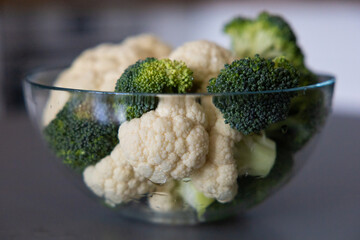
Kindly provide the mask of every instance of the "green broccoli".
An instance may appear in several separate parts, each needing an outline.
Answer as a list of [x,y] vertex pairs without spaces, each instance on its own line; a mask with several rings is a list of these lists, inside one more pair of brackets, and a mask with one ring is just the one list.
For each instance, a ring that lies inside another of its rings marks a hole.
[[112,110],[107,108],[113,100],[109,96],[105,99],[98,96],[87,94],[77,94],[71,97],[64,107],[50,123],[43,129],[45,139],[58,157],[62,159],[64,163],[77,170],[81,170],[89,165],[94,164],[110,153],[114,147],[118,143],[117,132],[119,125],[114,116],[111,116]]
[[[169,59],[163,59],[159,60],[154,58],[148,58],[144,60],[140,60],[126,69],[116,83],[115,92],[136,93],[186,93],[192,88],[193,82],[193,73],[183,62],[177,61],[173,61]],[[133,95],[129,95],[123,97],[123,102],[126,106],[126,116],[127,120],[140,117],[144,113],[156,109],[158,99],[154,96]]]
[[318,130],[319,128],[324,122],[329,111],[325,106],[325,99],[322,91],[318,89],[308,89],[308,90],[299,92],[297,96],[293,98],[291,103],[288,117],[283,121],[270,125],[266,132],[267,136],[285,146],[291,151],[295,152],[301,149],[312,137]]
[[303,53],[297,44],[296,36],[290,26],[282,17],[270,14],[266,12],[261,12],[256,19],[251,19],[240,17],[235,18],[224,26],[224,32],[230,36],[232,41],[232,49],[238,57],[242,58],[254,56],[256,53],[265,58],[272,58],[280,56],[285,56],[293,66],[297,68],[300,73],[300,85],[307,85],[313,82],[314,76],[305,66]]
[[[263,93],[255,93],[259,91],[276,90],[282,90],[297,87],[299,74],[293,66],[283,57],[278,57],[272,60],[261,58],[258,54],[253,58],[246,58],[233,61],[230,65],[226,64],[224,69],[221,70],[217,78],[214,78],[209,81],[208,92],[213,93],[227,93],[221,96],[214,96],[213,100],[214,104],[222,113],[226,123],[244,134],[257,133],[264,129],[270,124],[284,120],[287,116],[290,100],[295,95],[291,92]],[[237,92],[255,92],[244,94],[231,94]]]

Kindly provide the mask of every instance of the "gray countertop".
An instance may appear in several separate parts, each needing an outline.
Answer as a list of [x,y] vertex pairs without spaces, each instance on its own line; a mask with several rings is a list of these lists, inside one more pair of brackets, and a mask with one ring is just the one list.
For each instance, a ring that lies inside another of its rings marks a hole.
[[292,181],[263,204],[239,216],[226,221],[196,226],[161,226],[123,218],[116,213],[105,208],[78,189],[54,163],[55,159],[42,143],[39,135],[24,114],[10,115],[0,120],[0,150],[1,154],[0,169],[0,239],[173,239],[208,239],[295,239],[347,239],[360,239],[360,117],[334,115],[329,119],[320,143],[305,167]]

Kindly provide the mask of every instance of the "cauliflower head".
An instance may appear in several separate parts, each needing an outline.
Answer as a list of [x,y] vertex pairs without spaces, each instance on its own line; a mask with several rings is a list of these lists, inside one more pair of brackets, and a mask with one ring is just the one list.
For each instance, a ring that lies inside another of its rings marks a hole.
[[99,161],[96,165],[88,166],[83,173],[84,183],[97,195],[104,198],[107,203],[111,206],[115,206],[117,204],[129,202],[134,199],[138,199],[144,196],[144,194],[151,192],[155,189],[155,185],[143,177],[134,172],[132,166],[126,161],[119,145],[117,145],[108,157],[106,157]]
[[232,200],[237,193],[237,176],[238,178],[237,164],[233,152],[234,144],[242,139],[242,135],[237,131],[231,128],[229,125],[225,124],[220,111],[213,105],[208,105],[208,114],[212,114],[215,120],[209,132],[209,151],[205,165],[191,175],[191,179],[196,189],[203,193],[206,197],[215,198],[220,202],[228,202]]
[[[171,50],[169,46],[153,35],[146,34],[127,38],[121,44],[102,44],[84,51],[75,59],[70,68],[61,73],[54,84],[54,86],[59,87],[91,90],[100,91],[114,91],[116,82],[119,77],[129,65],[133,64],[140,59],[144,59],[148,57],[163,58],[168,56]],[[43,125],[46,126],[56,115],[63,107],[69,98],[69,93],[62,91],[52,91],[43,115]]]
[[209,83],[210,79],[217,76],[222,68],[224,68],[224,64],[231,63],[235,58],[230,51],[212,42],[204,40],[200,40],[198,41],[188,42],[174,50],[169,56],[170,59],[175,60],[180,60],[186,63],[187,67],[189,67],[194,73],[194,86],[197,92],[207,92],[206,88]]
[[186,97],[185,102],[183,97],[175,98],[167,98],[165,97],[160,99],[158,106],[155,111],[151,111],[143,114],[141,118],[136,118],[124,123],[120,126],[118,136],[123,153],[127,160],[138,174],[149,179],[153,182],[162,184],[167,182],[168,178],[179,180],[189,176],[193,171],[202,167],[205,162],[208,151],[209,137],[207,131],[205,130],[206,120],[205,114],[201,106],[196,102],[194,98]]

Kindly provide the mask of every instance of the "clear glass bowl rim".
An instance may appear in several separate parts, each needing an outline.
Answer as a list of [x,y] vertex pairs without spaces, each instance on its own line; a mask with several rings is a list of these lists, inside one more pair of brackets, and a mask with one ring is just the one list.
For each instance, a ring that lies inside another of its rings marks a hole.
[[328,74],[315,74],[322,80],[318,83],[314,84],[300,87],[292,88],[281,90],[271,90],[251,92],[250,91],[244,92],[238,92],[216,93],[185,93],[181,94],[177,93],[128,93],[119,92],[100,91],[80,89],[66,88],[62,87],[58,87],[47,85],[37,82],[37,78],[39,74],[52,73],[57,72],[59,73],[67,68],[48,68],[46,69],[38,69],[31,72],[24,77],[24,82],[33,86],[39,88],[46,90],[62,91],[76,93],[74,92],[80,93],[103,94],[114,95],[135,96],[191,96],[195,97],[212,96],[228,96],[239,95],[262,94],[280,93],[289,92],[304,91],[312,89],[321,88],[329,86],[335,85],[335,76]]

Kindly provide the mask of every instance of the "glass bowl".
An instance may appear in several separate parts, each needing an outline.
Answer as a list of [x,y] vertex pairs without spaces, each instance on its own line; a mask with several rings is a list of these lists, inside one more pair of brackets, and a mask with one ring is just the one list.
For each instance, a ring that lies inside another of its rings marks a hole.
[[[23,85],[28,113],[48,145],[54,152],[59,162],[70,174],[78,186],[116,212],[134,218],[153,222],[171,224],[191,224],[222,219],[239,213],[261,203],[293,177],[304,164],[313,150],[330,111],[335,80],[333,76],[319,75],[317,84],[280,91],[248,92],[216,94],[136,94],[93,91],[52,87],[61,70],[36,71],[26,78]],[[269,109],[277,114],[284,106],[289,108],[284,120],[270,124],[265,121],[266,129],[253,134],[244,134],[237,130],[246,128],[259,123],[256,109]],[[244,111],[249,113],[241,116],[246,119],[245,123],[234,122],[234,118]],[[134,112],[141,113],[141,118],[134,117]],[[279,105],[276,99],[282,99]]]

